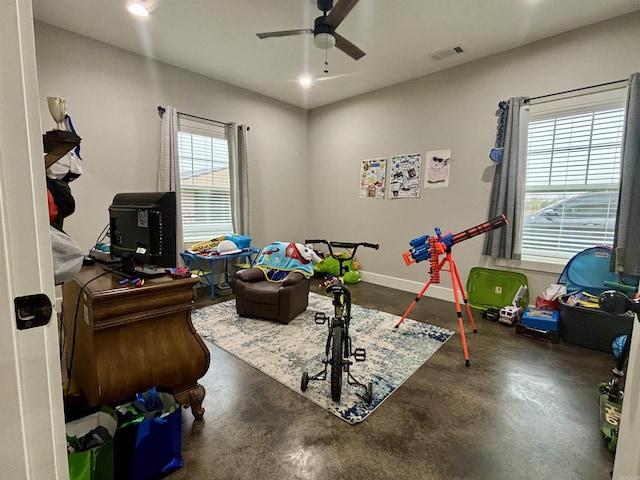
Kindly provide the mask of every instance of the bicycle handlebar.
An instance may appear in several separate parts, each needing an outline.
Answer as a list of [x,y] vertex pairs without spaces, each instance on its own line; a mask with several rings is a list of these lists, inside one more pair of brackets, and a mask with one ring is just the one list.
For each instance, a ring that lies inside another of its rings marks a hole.
[[333,247],[344,248],[354,248],[358,246],[362,246],[368,248],[379,249],[379,244],[375,244],[364,242],[357,243],[341,242],[337,242],[333,241],[335,242],[329,242]]
[[335,258],[336,258],[333,251],[333,247],[349,249],[353,249],[349,258],[349,259],[356,255],[355,254],[358,247],[361,246],[368,248],[379,249],[379,244],[375,244],[364,242],[360,242],[356,243],[352,242],[346,242],[328,241],[325,239],[306,239],[305,244],[323,243],[328,246],[330,255]]

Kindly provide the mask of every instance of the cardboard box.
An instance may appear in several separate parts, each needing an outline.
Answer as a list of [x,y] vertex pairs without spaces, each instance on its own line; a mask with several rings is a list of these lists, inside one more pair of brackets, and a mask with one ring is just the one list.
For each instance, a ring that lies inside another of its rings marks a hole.
[[558,330],[559,312],[555,310],[542,309],[538,308],[526,308],[522,316],[522,323],[524,326],[541,330],[553,332],[557,332]]

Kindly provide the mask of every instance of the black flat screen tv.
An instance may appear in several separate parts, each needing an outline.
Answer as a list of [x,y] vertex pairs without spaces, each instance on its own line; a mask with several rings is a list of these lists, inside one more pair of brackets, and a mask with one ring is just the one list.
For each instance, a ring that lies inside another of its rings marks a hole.
[[145,273],[161,273],[164,268],[176,267],[176,199],[175,192],[146,192],[144,193],[119,193],[115,195],[109,208],[110,224],[111,256],[121,258],[121,265],[117,269],[120,273],[133,276],[140,276]]

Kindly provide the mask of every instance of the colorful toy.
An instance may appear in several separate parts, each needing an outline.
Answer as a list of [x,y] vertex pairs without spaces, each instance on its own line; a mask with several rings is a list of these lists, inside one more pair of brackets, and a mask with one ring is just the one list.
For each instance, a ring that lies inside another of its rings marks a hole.
[[[301,380],[301,390],[305,392],[310,381],[325,380],[330,376],[331,390],[331,395],[334,402],[340,403],[343,382],[343,372],[348,385],[354,385],[364,390],[364,393],[357,393],[368,405],[373,399],[373,382],[363,383],[357,380],[349,370],[353,362],[364,362],[366,358],[366,352],[364,348],[353,348],[352,341],[349,331],[351,320],[351,295],[349,289],[338,281],[336,277],[327,285],[326,292],[333,296],[334,317],[330,318],[324,312],[316,312],[314,319],[316,324],[327,324],[328,329],[323,362],[324,368],[312,376],[307,371],[303,372]],[[348,273],[348,268],[344,263],[351,261],[360,246],[369,248],[378,249],[380,245],[363,242],[358,243],[329,241],[322,239],[317,239],[304,242],[313,244],[322,243],[328,247],[330,255],[338,261],[340,266],[339,271],[340,276]],[[341,256],[334,248],[346,249],[348,253]]]
[[139,287],[143,285],[144,283],[144,279],[138,278],[134,278],[132,279],[123,279],[119,281],[119,285],[124,286],[129,284],[129,283],[133,286]]
[[513,325],[517,324],[520,320],[522,313],[523,309],[519,306],[509,305],[511,306],[506,306],[500,309],[499,320],[501,322],[509,325]]
[[189,278],[191,275],[191,271],[186,267],[181,266],[179,267],[171,268],[167,269],[168,273],[173,277],[171,278]]
[[[471,325],[475,334],[477,331],[458,270],[455,262],[451,253],[451,247],[455,244],[489,231],[502,227],[508,223],[504,214],[483,223],[454,235],[450,233],[442,235],[440,228],[435,228],[436,236],[430,236],[424,235],[410,241],[411,249],[401,254],[407,266],[411,264],[426,260],[430,260],[430,279],[423,288],[395,326],[393,330],[397,330],[400,325],[407,317],[428,288],[433,283],[440,284],[440,270],[450,271],[453,291],[466,367],[470,364],[459,299],[459,294],[462,296]],[[445,257],[441,262],[438,258],[445,253]],[[448,270],[442,268],[448,263]]]
[[527,285],[521,285],[515,295],[511,305],[504,307],[500,309],[499,321],[509,325],[515,325],[520,323],[524,309],[522,305],[522,301],[526,293],[527,289]]

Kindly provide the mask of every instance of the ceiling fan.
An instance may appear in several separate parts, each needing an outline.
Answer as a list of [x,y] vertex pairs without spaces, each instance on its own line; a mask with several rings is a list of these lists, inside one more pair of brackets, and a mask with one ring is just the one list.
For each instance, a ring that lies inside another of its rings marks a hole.
[[306,34],[314,34],[314,45],[325,50],[329,48],[336,47],[354,59],[357,60],[363,57],[365,53],[349,41],[335,32],[336,29],[346,16],[358,2],[360,0],[338,0],[334,8],[333,0],[317,0],[318,9],[323,12],[322,16],[315,18],[314,29],[302,29],[259,33],[255,34],[261,39]]

